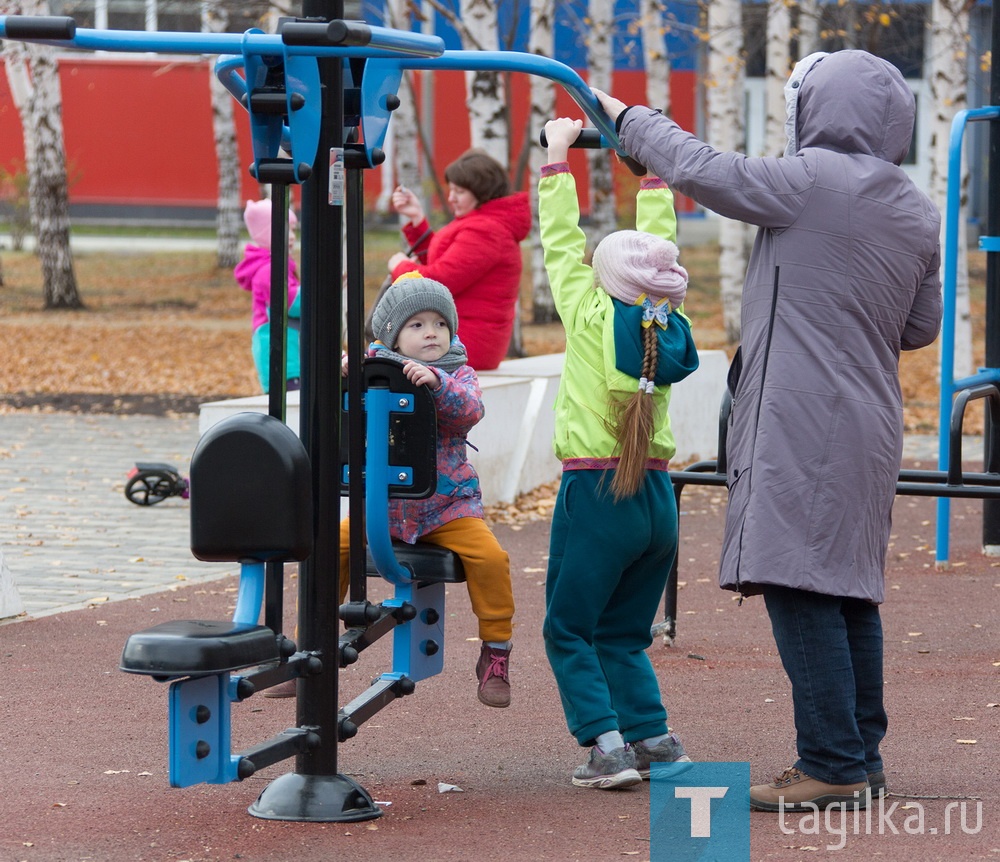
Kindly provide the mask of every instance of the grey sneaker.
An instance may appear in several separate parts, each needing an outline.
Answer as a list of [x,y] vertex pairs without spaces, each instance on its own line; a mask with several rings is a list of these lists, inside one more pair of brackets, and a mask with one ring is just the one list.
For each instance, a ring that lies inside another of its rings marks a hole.
[[602,789],[614,789],[627,787],[640,783],[642,779],[636,768],[636,756],[631,747],[617,748],[605,754],[596,744],[591,750],[588,762],[576,768],[574,772],[572,782],[575,786]]
[[636,768],[640,776],[647,781],[650,777],[651,763],[692,762],[686,754],[682,744],[676,734],[671,733],[668,737],[651,748],[641,741],[633,742],[631,746],[635,753]]

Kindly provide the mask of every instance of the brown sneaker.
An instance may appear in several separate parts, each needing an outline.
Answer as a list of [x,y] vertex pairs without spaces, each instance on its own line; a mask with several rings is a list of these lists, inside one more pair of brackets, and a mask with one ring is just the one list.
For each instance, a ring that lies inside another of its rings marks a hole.
[[751,786],[749,799],[751,809],[763,811],[790,811],[813,810],[839,804],[845,804],[862,809],[866,809],[869,798],[869,786],[867,781],[843,785],[833,785],[815,779],[795,768],[788,768],[769,784]]
[[476,674],[479,681],[478,688],[478,699],[484,704],[491,707],[503,708],[509,706],[511,701],[509,678],[509,663],[510,649],[491,647],[483,642],[476,668]]
[[868,773],[867,778],[871,793],[873,797],[879,797],[888,795],[887,781],[884,770],[875,772]]
[[265,689],[262,693],[265,698],[291,698],[296,697],[297,692],[296,685],[296,679],[294,678]]

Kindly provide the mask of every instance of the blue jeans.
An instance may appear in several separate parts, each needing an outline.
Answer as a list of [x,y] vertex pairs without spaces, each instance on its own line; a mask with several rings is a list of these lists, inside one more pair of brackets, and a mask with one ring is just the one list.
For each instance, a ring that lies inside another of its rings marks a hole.
[[791,683],[799,761],[794,765],[811,777],[830,784],[845,784],[863,781],[867,774],[884,769],[878,747],[886,732],[887,718],[883,701],[883,634],[878,606],[860,599],[829,596],[793,588],[764,586],[763,593],[779,655]]

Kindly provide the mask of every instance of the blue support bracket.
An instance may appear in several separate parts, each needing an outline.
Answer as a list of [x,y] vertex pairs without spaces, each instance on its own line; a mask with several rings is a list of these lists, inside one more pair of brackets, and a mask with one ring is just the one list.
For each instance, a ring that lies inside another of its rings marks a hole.
[[416,682],[438,674],[443,670],[444,648],[444,627],[445,583],[411,584],[397,585],[394,597],[383,601],[384,607],[400,607],[405,603],[412,605],[417,612],[413,618],[398,625],[393,632],[393,642],[392,675],[383,674],[382,678],[405,676]]
[[413,574],[397,560],[392,550],[388,521],[389,485],[407,485],[407,471],[405,467],[389,465],[389,417],[392,412],[414,412],[415,400],[412,394],[393,392],[386,388],[369,388],[365,395],[366,424],[365,519],[369,550],[381,576],[397,586],[411,584]]
[[[262,161],[277,159],[281,148],[290,153],[295,183],[303,183],[308,177],[316,157],[320,136],[321,116],[320,76],[317,57],[292,52],[291,46],[281,44],[282,55],[263,55],[252,49],[251,36],[264,35],[258,30],[249,30],[244,36],[244,52],[239,56],[225,56],[218,59],[215,66],[216,77],[249,113],[254,158],[254,174],[259,173]],[[265,87],[269,70],[280,62],[283,68],[286,126],[283,116],[256,111],[251,97],[255,90]]]
[[226,673],[187,678],[171,683],[169,691],[169,780],[172,787],[185,787],[199,783],[223,784],[238,780],[238,765],[240,758],[231,755],[231,702],[236,699],[235,688],[238,680]]
[[398,60],[374,58],[366,62],[361,87],[361,131],[365,154],[370,167],[374,167],[378,161],[372,155],[377,150],[381,150],[384,144],[392,111],[399,105],[398,92],[402,77],[402,68]]

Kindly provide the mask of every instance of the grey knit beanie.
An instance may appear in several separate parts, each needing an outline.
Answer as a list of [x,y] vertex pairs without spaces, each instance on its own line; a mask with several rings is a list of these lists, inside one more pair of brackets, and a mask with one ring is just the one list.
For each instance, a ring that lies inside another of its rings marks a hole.
[[458,324],[456,307],[450,291],[441,283],[421,276],[416,273],[406,273],[398,278],[386,291],[379,300],[372,314],[372,327],[375,339],[381,342],[390,349],[395,348],[400,331],[407,320],[415,314],[429,310],[437,312],[445,319],[452,337],[456,334]]

